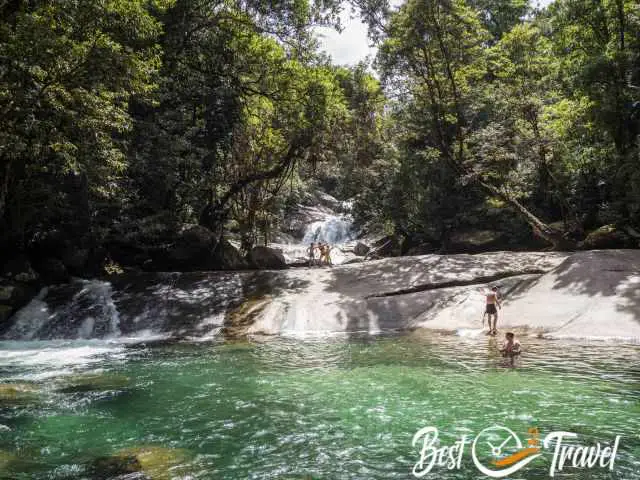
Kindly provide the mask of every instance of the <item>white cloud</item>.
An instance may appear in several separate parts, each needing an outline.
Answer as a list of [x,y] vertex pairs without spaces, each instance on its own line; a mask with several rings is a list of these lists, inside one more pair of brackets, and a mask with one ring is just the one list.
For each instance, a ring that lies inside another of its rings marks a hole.
[[368,55],[375,55],[376,51],[375,47],[370,47],[367,35],[367,26],[361,20],[357,13],[353,13],[354,19],[350,12],[346,11],[341,13],[341,22],[344,29],[340,34],[332,28],[324,27],[320,27],[316,29],[317,36],[322,50],[326,51],[332,57],[335,64],[344,65],[353,65],[364,59]]

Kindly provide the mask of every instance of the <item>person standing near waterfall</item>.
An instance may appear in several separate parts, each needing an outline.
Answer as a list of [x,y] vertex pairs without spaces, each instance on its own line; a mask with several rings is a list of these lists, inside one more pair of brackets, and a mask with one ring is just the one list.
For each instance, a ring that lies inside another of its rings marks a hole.
[[324,243],[322,242],[321,241],[318,245],[318,249],[320,253],[319,264],[322,265],[323,265],[324,262],[326,262],[326,247]]
[[[485,309],[485,314],[488,315],[489,330],[488,335],[497,335],[497,325],[498,313],[497,308],[501,308],[500,301],[498,297],[498,286],[492,286],[491,291],[486,294]],[[493,325],[492,322],[492,317],[493,319]]]
[[308,255],[309,267],[311,267],[315,265],[315,251],[316,249],[315,242],[312,242],[308,250]]
[[324,246],[324,251],[325,261],[328,266],[332,266],[332,260],[330,254],[331,250],[331,246],[327,243],[325,243]]

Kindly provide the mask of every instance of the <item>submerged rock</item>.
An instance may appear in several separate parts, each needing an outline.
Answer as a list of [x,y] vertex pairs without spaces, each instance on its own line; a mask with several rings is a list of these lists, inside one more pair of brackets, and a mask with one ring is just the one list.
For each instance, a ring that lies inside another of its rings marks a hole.
[[96,480],[109,480],[115,477],[126,476],[125,478],[129,478],[128,475],[138,473],[142,475],[142,466],[138,459],[135,455],[117,455],[109,457],[100,457],[94,460],[88,469],[92,477]]
[[605,225],[589,233],[583,242],[581,242],[580,247],[584,249],[621,249],[638,247],[640,243],[637,239],[635,239],[627,233],[613,225]]
[[57,391],[64,393],[69,393],[110,391],[123,390],[127,389],[131,383],[130,378],[123,375],[107,373],[101,374],[72,375],[61,379]]
[[37,387],[33,385],[24,383],[5,383],[0,385],[0,407],[5,406],[17,406],[32,403],[39,399],[39,391]]
[[4,450],[0,450],[0,477],[5,472],[9,471],[12,464],[16,463],[18,457],[13,453]]
[[[142,473],[151,480],[168,480],[187,473],[188,467],[185,465],[189,458],[187,450],[155,446],[141,446],[124,449],[109,457],[102,457],[95,460],[90,469],[96,475],[106,475],[98,478],[103,479],[111,478],[110,476],[128,474],[138,472]],[[101,472],[108,472],[109,476]]]

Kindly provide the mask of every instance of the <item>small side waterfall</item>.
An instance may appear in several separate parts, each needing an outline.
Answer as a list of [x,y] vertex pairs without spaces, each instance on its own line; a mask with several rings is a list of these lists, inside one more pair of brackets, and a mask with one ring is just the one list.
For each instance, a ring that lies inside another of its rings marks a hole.
[[16,314],[11,328],[5,333],[4,338],[26,340],[45,338],[75,338],[79,339],[100,338],[112,338],[120,335],[119,325],[120,321],[118,310],[113,300],[113,293],[111,283],[98,280],[82,280],[66,286],[47,288],[43,289],[36,298]]
[[17,313],[0,339],[8,340],[101,339],[130,338],[145,339],[179,336],[205,337],[212,335],[222,327],[225,319],[225,312],[243,301],[244,280],[250,282],[256,276],[249,274],[211,272],[185,274],[173,273],[145,274],[132,274],[115,277],[111,281],[99,280],[76,280],[69,284],[52,286],[42,290],[39,295]]
[[48,293],[49,288],[44,287],[35,298],[15,314],[12,325],[4,335],[5,338],[13,340],[29,340],[36,339],[39,332],[47,322],[51,315],[47,304],[44,300]]

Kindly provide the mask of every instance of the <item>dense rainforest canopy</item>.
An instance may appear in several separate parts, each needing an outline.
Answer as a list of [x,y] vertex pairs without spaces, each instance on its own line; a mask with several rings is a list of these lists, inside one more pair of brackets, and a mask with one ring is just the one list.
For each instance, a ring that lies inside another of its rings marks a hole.
[[[640,224],[640,5],[634,0],[557,0],[544,9],[535,9],[524,0],[409,0],[395,8],[380,0],[304,0],[263,2],[259,0],[99,0],[88,2],[64,0],[0,0],[0,242],[4,256],[27,250],[54,231],[109,256],[102,244],[119,226],[155,215],[180,224],[200,224],[221,237],[234,234],[246,251],[277,228],[286,209],[310,189],[320,186],[341,199],[353,198],[357,223],[400,236],[407,245],[427,244],[446,249],[457,232],[490,228],[506,232],[516,245],[535,238],[559,248],[572,248],[590,232],[606,225],[634,236]],[[340,10],[355,8],[369,24],[371,40],[380,47],[373,65],[337,66],[319,50],[313,27],[320,25],[339,26]]]

